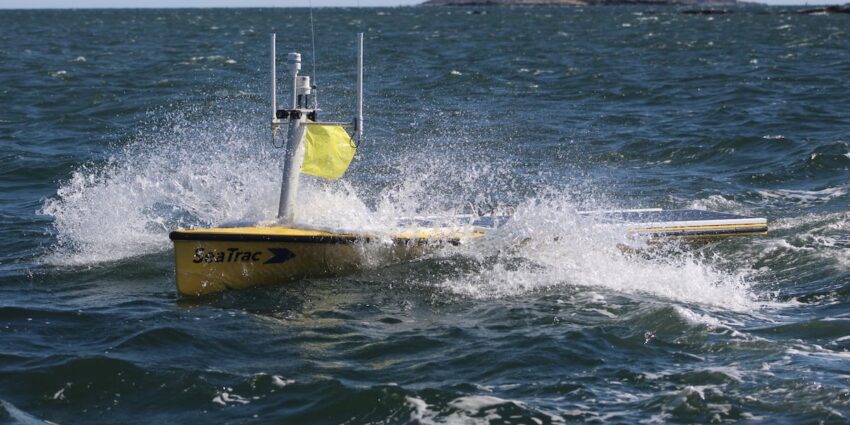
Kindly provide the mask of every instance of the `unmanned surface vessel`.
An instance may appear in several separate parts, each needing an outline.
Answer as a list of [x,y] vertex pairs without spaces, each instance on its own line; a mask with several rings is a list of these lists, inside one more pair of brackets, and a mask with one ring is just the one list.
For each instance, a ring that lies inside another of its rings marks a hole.
[[[455,245],[480,237],[511,219],[509,215],[457,215],[448,220],[444,217],[423,217],[402,219],[397,231],[378,232],[361,229],[341,229],[313,228],[297,225],[296,201],[301,173],[332,179],[342,177],[352,158],[363,133],[363,33],[358,35],[357,111],[352,122],[318,122],[315,95],[308,76],[300,76],[301,58],[299,53],[288,53],[288,68],[292,83],[291,108],[277,110],[275,35],[271,36],[271,80],[272,138],[283,129],[286,133],[283,174],[277,221],[269,225],[182,230],[170,233],[175,249],[177,290],[182,296],[199,296],[231,289],[239,289],[314,277],[337,275],[358,270],[369,264],[384,264],[414,259],[445,245]],[[652,238],[716,238],[767,233],[767,219],[700,210],[679,210],[643,209],[616,211],[579,212],[590,223],[618,228],[627,233]],[[447,222],[463,224],[442,225]]]

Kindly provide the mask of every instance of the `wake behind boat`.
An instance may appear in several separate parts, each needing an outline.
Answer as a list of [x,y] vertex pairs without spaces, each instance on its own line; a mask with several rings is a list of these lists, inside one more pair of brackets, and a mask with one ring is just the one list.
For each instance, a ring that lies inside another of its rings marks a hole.
[[[183,296],[199,296],[222,291],[353,272],[371,264],[386,264],[413,260],[446,245],[457,245],[480,237],[509,221],[511,215],[458,215],[450,217],[417,217],[398,220],[399,226],[391,231],[379,231],[363,229],[313,228],[297,225],[297,217],[307,212],[297,210],[297,198],[301,173],[328,179],[339,179],[348,168],[363,134],[363,33],[358,35],[356,116],[349,122],[319,122],[316,98],[308,76],[300,76],[301,56],[297,53],[288,53],[287,62],[292,84],[291,108],[277,109],[277,86],[275,35],[271,36],[271,101],[273,142],[279,133],[285,133],[284,164],[277,221],[271,225],[184,230],[173,231],[170,235],[175,247],[177,290]],[[635,210],[578,212],[586,223],[649,238],[717,238],[767,233],[767,219],[700,210],[679,210],[643,209]]]

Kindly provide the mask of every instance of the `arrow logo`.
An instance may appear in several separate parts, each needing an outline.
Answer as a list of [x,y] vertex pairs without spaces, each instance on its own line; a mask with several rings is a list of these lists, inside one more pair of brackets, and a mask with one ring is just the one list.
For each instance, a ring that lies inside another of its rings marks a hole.
[[285,262],[295,257],[296,255],[288,249],[284,248],[267,248],[274,256],[263,263],[264,264],[276,264]]

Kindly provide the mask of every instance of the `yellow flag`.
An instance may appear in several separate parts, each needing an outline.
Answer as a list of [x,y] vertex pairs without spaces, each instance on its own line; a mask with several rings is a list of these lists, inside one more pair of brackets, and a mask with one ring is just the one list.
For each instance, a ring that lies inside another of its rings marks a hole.
[[338,179],[345,173],[356,151],[354,143],[349,135],[342,126],[307,125],[305,141],[305,152],[301,172],[328,179]]

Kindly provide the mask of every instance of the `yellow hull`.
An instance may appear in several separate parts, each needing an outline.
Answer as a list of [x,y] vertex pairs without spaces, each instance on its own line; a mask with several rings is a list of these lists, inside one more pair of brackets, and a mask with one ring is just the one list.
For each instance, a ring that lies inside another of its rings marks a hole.
[[346,234],[281,227],[247,227],[175,231],[170,235],[175,247],[177,290],[183,296],[199,296],[223,291],[284,282],[307,278],[339,275],[370,267],[408,261],[425,254],[444,244],[458,244],[463,237],[479,237],[480,233],[461,234],[448,229],[431,229],[427,231],[402,233],[386,237]]
[[[366,268],[407,261],[426,254],[444,244],[459,244],[462,240],[483,236],[483,228],[420,227],[416,230],[387,235],[354,234],[281,227],[253,227],[188,230],[175,231],[169,234],[175,245],[177,290],[183,296],[199,296],[231,289],[240,289],[307,278],[339,275]],[[628,234],[648,236],[654,239],[682,238],[689,239],[709,239],[762,234],[768,232],[766,219],[694,210],[678,210],[670,211],[654,210],[633,212],[619,211],[592,214],[593,220],[621,228]],[[497,221],[490,221],[489,226],[498,225]]]

